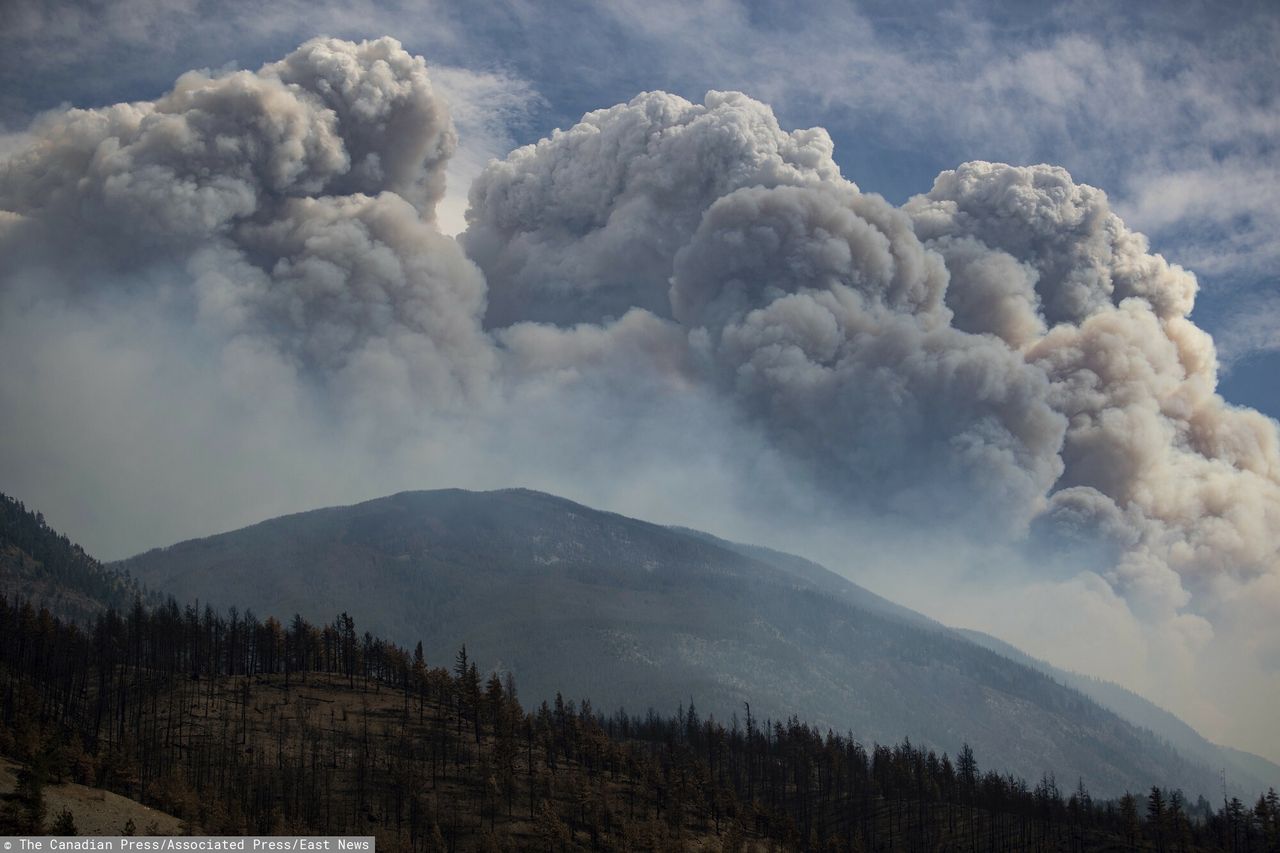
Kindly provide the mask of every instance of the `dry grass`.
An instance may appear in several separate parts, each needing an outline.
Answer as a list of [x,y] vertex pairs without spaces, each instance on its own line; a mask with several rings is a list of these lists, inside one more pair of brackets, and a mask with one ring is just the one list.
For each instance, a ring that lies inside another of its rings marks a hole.
[[[72,813],[79,835],[119,835],[128,821],[132,818],[138,835],[148,834],[148,828],[153,827],[158,835],[174,835],[180,833],[181,822],[178,818],[111,792],[68,782],[61,784],[47,784],[43,790],[46,809],[46,825],[51,825],[64,808]],[[6,759],[0,759],[0,792],[9,793],[15,789],[18,765]]]

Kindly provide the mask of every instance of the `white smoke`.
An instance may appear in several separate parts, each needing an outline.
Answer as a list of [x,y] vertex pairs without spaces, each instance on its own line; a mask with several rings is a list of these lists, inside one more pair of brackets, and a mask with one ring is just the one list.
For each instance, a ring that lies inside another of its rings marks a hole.
[[[1123,225],[1100,190],[1075,184],[1063,169],[970,163],[940,175],[931,191],[897,208],[841,177],[825,130],[783,131],[768,106],[736,93],[709,93],[703,104],[650,92],[489,164],[472,184],[468,230],[455,242],[434,225],[457,135],[424,63],[387,38],[358,44],[322,38],[254,72],[188,73],[157,101],[49,114],[24,132],[0,170],[0,401],[9,438],[0,453],[6,485],[39,506],[131,502],[149,525],[103,538],[120,550],[196,532],[213,497],[245,501],[228,522],[412,486],[532,484],[624,506],[665,505],[666,520],[705,521],[722,505],[725,531],[832,528],[845,545],[877,523],[998,549],[1024,572],[1009,597],[1040,613],[1057,594],[1108,624],[1095,632],[1132,651],[1122,674],[1228,731],[1224,710],[1279,697],[1280,447],[1274,422],[1221,400],[1213,341],[1189,320],[1197,283]],[[1024,639],[1033,627],[962,596],[974,613]],[[1210,679],[1216,694],[1160,685],[1190,673]],[[1241,736],[1261,738],[1262,724],[1244,712]],[[1062,632],[1045,631],[1039,653],[1053,656]]]
[[[906,205],[926,242],[964,238],[978,241],[996,253],[1007,253],[1030,269],[1048,331],[1031,341],[1007,337],[1051,383],[1051,403],[1068,423],[1061,454],[1063,469],[1040,522],[1047,529],[1062,525],[1091,542],[1113,544],[1118,558],[1108,580],[1144,608],[1171,617],[1190,604],[1209,617],[1218,602],[1256,584],[1259,595],[1276,578],[1280,539],[1275,532],[1280,515],[1280,464],[1275,423],[1255,412],[1230,406],[1216,393],[1217,363],[1212,340],[1188,319],[1196,288],[1194,276],[1148,252],[1145,238],[1126,229],[1098,190],[1074,185],[1061,169],[969,164],[939,177],[931,192]],[[973,296],[969,277],[954,278],[961,301]]]

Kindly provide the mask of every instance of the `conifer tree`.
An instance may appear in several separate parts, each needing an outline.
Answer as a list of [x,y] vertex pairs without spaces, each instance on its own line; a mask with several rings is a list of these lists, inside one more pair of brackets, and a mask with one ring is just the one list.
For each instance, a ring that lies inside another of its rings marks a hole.
[[76,836],[78,832],[72,812],[64,808],[60,811],[53,824],[50,830],[51,834],[55,836]]

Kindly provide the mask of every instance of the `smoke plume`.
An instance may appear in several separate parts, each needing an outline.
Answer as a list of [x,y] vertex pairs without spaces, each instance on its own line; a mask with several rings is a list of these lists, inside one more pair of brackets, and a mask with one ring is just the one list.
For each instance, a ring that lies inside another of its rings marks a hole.
[[[842,177],[823,129],[784,131],[768,106],[739,93],[710,92],[701,105],[661,92],[646,93],[489,164],[472,184],[466,231],[455,241],[434,225],[457,135],[424,63],[390,38],[358,44],[321,38],[256,71],[185,74],[156,101],[60,111],[37,120],[0,170],[0,345],[7,487],[66,516],[127,503],[109,524],[147,515],[134,532],[102,535],[108,553],[209,530],[201,514],[215,498],[248,501],[227,522],[411,486],[531,484],[589,497],[663,502],[670,515],[709,524],[709,504],[723,504],[721,531],[834,528],[836,541],[876,525],[999,550],[1020,575],[1006,603],[1073,595],[1081,612],[1138,625],[1150,691],[1228,732],[1227,709],[1279,699],[1280,605],[1280,445],[1275,422],[1219,397],[1214,342],[1189,319],[1197,282],[1124,226],[1101,190],[1076,184],[1062,168],[970,162],[939,176],[930,191],[897,208]],[[1214,693],[1160,685],[1199,675]],[[1260,737],[1261,711],[1239,724],[1242,737]]]

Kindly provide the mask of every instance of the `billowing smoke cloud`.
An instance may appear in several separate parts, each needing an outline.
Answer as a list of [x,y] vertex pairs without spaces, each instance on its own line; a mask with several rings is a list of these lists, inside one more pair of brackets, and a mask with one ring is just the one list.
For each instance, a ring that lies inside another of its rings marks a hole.
[[[16,368],[0,378],[0,402],[14,435],[0,461],[33,502],[48,461],[163,455],[154,473],[125,471],[133,488],[203,472],[226,493],[262,490],[275,477],[298,507],[422,485],[536,484],[585,498],[648,491],[695,525],[720,498],[746,529],[867,530],[868,519],[926,528],[958,542],[995,543],[1018,567],[1041,566],[1008,601],[1068,600],[1119,625],[1113,636],[1145,636],[1159,679],[1212,670],[1216,698],[1165,691],[1206,721],[1226,708],[1278,697],[1275,621],[1280,614],[1280,443],[1274,422],[1217,396],[1214,343],[1189,320],[1196,279],[1160,258],[1110,210],[1106,196],[1056,168],[969,163],[940,175],[932,189],[898,209],[841,177],[824,130],[783,131],[767,106],[738,93],[709,93],[703,104],[650,92],[490,164],[472,185],[468,230],[455,242],[433,224],[456,135],[423,61],[385,39],[358,44],[320,39],[255,72],[189,73],[157,101],[54,113],[33,125],[0,171],[0,356]],[[245,520],[280,508],[263,498]]]
[[[949,258],[960,239],[971,257],[975,241],[996,258],[1012,257],[1031,273],[1005,279],[1025,287],[1019,308],[1038,305],[1048,332],[1028,337],[1022,330],[1035,328],[1029,316],[1011,324],[997,308],[987,329],[975,315],[970,328],[992,332],[1023,351],[1027,364],[1051,380],[1051,406],[1067,418],[1060,476],[1037,525],[1045,535],[1075,537],[1111,548],[1116,560],[1108,575],[1114,586],[1147,611],[1171,619],[1189,605],[1209,619],[1224,601],[1259,596],[1268,610],[1280,604],[1273,596],[1280,542],[1275,522],[1280,521],[1280,460],[1274,423],[1253,411],[1228,406],[1215,392],[1217,364],[1211,339],[1188,320],[1196,288],[1194,276],[1148,252],[1145,238],[1126,229],[1097,189],[1074,185],[1063,170],[1046,167],[1022,168],[975,163],[941,175],[930,192],[907,204],[919,235]],[[986,275],[976,275],[968,262],[953,277],[948,297],[969,308],[977,291],[993,295],[996,306],[1007,304]],[[1201,639],[1210,631],[1203,619],[1183,620],[1189,632]]]
[[822,128],[783,132],[770,108],[739,93],[710,92],[701,106],[664,92],[649,92],[625,104],[588,114],[578,125],[515,152],[486,170],[473,184],[464,245],[486,274],[490,291],[489,325],[502,327],[521,320],[547,321],[563,325],[618,317],[634,306],[664,317],[671,316],[666,290],[673,256],[684,245],[710,203],[734,189],[753,186],[812,185],[840,180],[829,135]]
[[707,212],[689,244],[677,254],[670,293],[676,318],[688,327],[709,379],[740,407],[762,423],[833,492],[857,503],[880,503],[916,519],[949,518],[979,507],[971,522],[984,518],[1015,530],[1058,476],[1064,419],[1050,408],[1045,376],[997,340],[956,330],[944,301],[948,275],[940,257],[922,246],[908,218],[877,197],[860,195],[850,184],[808,188],[740,189],[721,198]]
[[[1074,184],[1065,170],[1046,166],[1021,168],[979,162],[967,164],[939,176],[929,194],[913,199],[907,206],[922,240],[942,242],[944,254],[950,244],[945,238],[971,238],[997,253],[1004,253],[1027,265],[1035,273],[1034,290],[1043,320],[1049,325],[1078,322],[1131,296],[1144,299],[1161,319],[1190,313],[1196,289],[1195,277],[1149,253],[1146,238],[1128,230],[1110,208],[1102,190]],[[968,291],[981,286],[963,275],[954,286],[961,301],[969,297]]]
[[153,270],[167,264],[164,284],[185,280],[195,321],[227,338],[229,350],[245,350],[320,382],[339,385],[339,401],[389,395],[388,386],[429,400],[435,408],[464,400],[485,385],[496,359],[478,324],[486,302],[483,278],[452,241],[430,227],[435,205],[444,192],[444,167],[457,142],[445,104],[434,95],[423,59],[411,57],[391,38],[358,44],[318,39],[256,72],[243,71],[215,77],[191,71],[158,101],[58,113],[36,124],[36,143],[11,159],[0,180],[0,208],[11,213],[0,234],[0,252],[22,261],[12,276],[43,292],[102,287],[107,276],[119,287],[157,286]]

